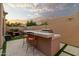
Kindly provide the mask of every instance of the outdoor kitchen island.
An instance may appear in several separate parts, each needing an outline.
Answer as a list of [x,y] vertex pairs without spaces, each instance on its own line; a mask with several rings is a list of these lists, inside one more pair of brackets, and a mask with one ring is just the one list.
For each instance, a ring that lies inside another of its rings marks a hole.
[[[59,38],[60,40],[60,35],[59,34],[49,33],[45,32],[47,33],[40,31],[23,31],[27,33],[28,37],[27,36],[27,41],[30,43],[36,48],[42,52],[46,55],[49,56],[53,56],[54,55],[59,51],[60,47],[60,42]],[[32,39],[32,40],[31,41],[31,39]]]

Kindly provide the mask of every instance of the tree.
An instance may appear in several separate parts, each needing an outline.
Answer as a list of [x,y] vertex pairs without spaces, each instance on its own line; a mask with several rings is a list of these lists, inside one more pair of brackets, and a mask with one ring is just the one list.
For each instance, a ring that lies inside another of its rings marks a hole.
[[11,26],[9,21],[8,23],[7,21],[6,25],[9,26]]
[[11,27],[14,26],[21,26],[23,24],[16,22],[17,23],[13,23],[7,22],[6,25]]
[[18,22],[14,23],[14,26],[21,26],[21,23],[16,23]]
[[46,22],[42,22],[41,25],[45,25],[46,29],[48,24],[47,22]]
[[32,20],[31,21],[27,21],[26,25],[29,26],[37,26],[37,23]]
[[26,26],[30,26],[30,22],[28,21],[27,20]]

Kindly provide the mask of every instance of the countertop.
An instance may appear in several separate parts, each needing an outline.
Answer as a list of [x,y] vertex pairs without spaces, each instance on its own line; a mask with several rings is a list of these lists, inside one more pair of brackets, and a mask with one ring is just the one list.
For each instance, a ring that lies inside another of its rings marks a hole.
[[51,33],[40,31],[28,30],[24,30],[25,33],[31,32],[32,34],[38,36],[46,38],[50,38],[54,39],[60,37],[61,35],[60,34],[52,33]]

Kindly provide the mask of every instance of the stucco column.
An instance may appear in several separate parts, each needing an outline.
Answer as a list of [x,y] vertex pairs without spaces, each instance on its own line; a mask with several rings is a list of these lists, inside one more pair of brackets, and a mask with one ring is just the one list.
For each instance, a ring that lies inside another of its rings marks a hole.
[[4,4],[0,3],[0,49],[2,47],[3,43],[3,19],[4,18],[3,11],[3,5]]

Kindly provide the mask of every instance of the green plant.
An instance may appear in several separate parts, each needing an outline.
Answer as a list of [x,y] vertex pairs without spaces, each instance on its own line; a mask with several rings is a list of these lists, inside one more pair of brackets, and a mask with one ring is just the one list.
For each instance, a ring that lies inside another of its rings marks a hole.
[[48,23],[47,22],[43,22],[39,25],[48,25]]
[[24,37],[20,35],[21,36],[16,36],[12,39],[15,40],[22,39]]
[[4,41],[2,49],[3,49],[2,52],[2,56],[5,56],[6,55],[6,51],[7,43],[8,42]]

